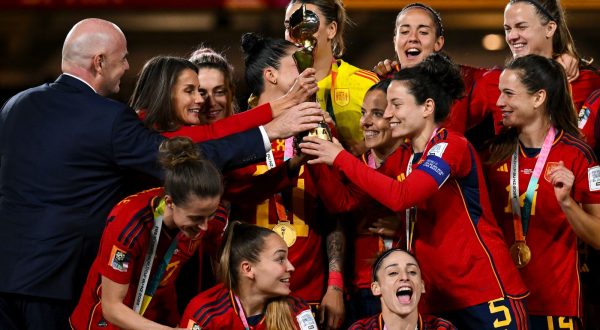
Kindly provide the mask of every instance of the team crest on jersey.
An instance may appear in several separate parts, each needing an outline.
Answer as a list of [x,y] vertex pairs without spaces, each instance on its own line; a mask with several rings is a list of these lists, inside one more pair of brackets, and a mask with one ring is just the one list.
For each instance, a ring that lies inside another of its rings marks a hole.
[[109,264],[112,268],[120,272],[127,272],[128,269],[130,256],[128,255],[126,251],[122,250],[116,246],[113,245],[113,246],[110,259]]
[[187,329],[197,330],[201,330],[202,328],[196,323],[192,320],[189,320],[188,322]]
[[588,168],[588,174],[589,190],[592,191],[596,191],[600,190],[600,165],[599,167],[598,165],[591,168]]
[[550,178],[550,174],[552,170],[558,166],[559,166],[559,163],[557,162],[548,162],[546,166],[546,169],[544,173],[544,178],[547,182],[551,182]]
[[585,125],[589,118],[591,112],[589,108],[587,106],[583,106],[578,115],[578,128],[582,129]]
[[349,89],[347,88],[336,88],[334,94],[334,100],[337,105],[341,106],[345,106],[349,104],[350,100]]
[[442,158],[442,156],[446,149],[448,144],[447,142],[442,142],[435,145],[429,150],[428,155],[432,155]]

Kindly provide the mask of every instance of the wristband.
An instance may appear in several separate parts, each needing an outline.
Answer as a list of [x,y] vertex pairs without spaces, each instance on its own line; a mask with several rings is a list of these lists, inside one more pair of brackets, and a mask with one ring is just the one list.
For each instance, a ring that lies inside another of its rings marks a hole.
[[328,280],[328,286],[333,286],[339,288],[343,290],[344,287],[343,276],[341,272],[334,272],[330,271],[329,273]]

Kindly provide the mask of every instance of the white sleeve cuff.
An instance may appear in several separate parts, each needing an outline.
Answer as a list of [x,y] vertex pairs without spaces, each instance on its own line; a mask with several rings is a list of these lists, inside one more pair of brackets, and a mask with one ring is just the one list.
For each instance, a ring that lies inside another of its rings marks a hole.
[[262,125],[258,127],[260,131],[262,136],[263,142],[265,148],[265,152],[269,152],[271,149],[271,143],[264,127]]

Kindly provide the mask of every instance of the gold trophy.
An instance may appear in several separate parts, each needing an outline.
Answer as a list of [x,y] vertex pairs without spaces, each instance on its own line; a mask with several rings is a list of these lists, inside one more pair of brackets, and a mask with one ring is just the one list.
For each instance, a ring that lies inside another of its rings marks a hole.
[[[306,5],[302,4],[300,8],[290,15],[288,30],[290,36],[300,48],[300,49],[293,54],[293,57],[299,72],[303,72],[307,68],[312,67],[314,63],[314,55],[317,45],[317,41],[314,35],[318,30],[320,23],[318,15],[312,11],[306,9]],[[329,128],[324,119],[319,124],[317,128],[311,130],[307,133],[302,133],[296,137],[297,142],[300,142],[304,136],[315,136],[321,139],[331,141],[331,133]],[[312,95],[307,101],[316,102],[316,95]]]

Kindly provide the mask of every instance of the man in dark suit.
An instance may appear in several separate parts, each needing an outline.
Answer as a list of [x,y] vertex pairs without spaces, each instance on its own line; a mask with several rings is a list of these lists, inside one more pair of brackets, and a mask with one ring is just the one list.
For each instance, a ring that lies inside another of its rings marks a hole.
[[[126,38],[114,23],[98,19],[86,19],[76,24],[66,37],[62,57],[62,74],[56,81],[21,92],[9,100],[0,111],[0,329],[64,329],[69,327],[67,319],[78,297],[89,268],[96,254],[106,217],[119,198],[124,173],[134,170],[159,178],[162,174],[156,162],[158,147],[164,137],[145,129],[131,108],[104,96],[118,92],[121,77],[128,68]],[[204,155],[222,168],[264,159],[266,145],[270,147],[269,139],[281,138],[318,125],[321,110],[314,106],[301,104],[284,116],[260,128],[199,145]]]

